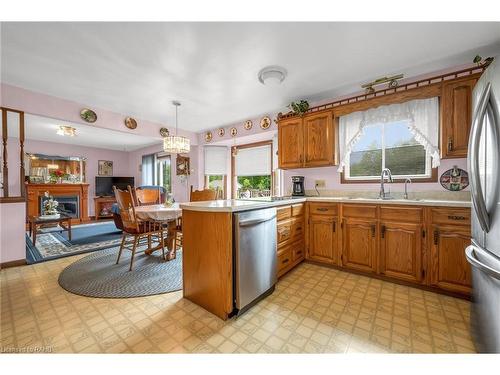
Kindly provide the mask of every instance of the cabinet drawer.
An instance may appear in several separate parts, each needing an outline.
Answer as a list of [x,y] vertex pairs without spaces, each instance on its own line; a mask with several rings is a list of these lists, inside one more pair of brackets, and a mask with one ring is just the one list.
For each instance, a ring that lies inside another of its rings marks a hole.
[[292,234],[293,238],[299,239],[300,238],[302,239],[304,236],[304,219],[302,217],[298,218],[292,219]]
[[300,216],[304,214],[304,204],[302,203],[298,204],[296,204],[291,206],[292,212],[292,216],[297,217],[295,216]]
[[461,225],[470,226],[471,212],[470,208],[432,208],[431,211],[431,219],[433,224],[442,224]]
[[416,223],[421,223],[423,220],[423,208],[417,207],[407,207],[381,206],[380,211],[380,219],[383,221],[399,222]]
[[291,265],[292,261],[292,251],[291,247],[288,247],[278,252],[277,257],[277,273],[280,274],[280,272],[284,270]]
[[282,207],[277,207],[277,221],[279,221],[287,219],[291,217],[291,206],[284,206]]
[[286,242],[292,238],[292,221],[290,220],[284,220],[286,221],[279,222],[277,225],[277,241],[278,245],[282,244]]
[[299,260],[304,259],[305,254],[304,243],[301,241],[291,245],[292,259],[293,262],[295,262]]
[[375,219],[377,215],[376,214],[377,209],[375,205],[350,204],[349,204],[343,204],[343,217],[364,218],[368,218]]
[[323,215],[336,216],[338,213],[338,205],[334,203],[309,203],[309,212],[310,214]]

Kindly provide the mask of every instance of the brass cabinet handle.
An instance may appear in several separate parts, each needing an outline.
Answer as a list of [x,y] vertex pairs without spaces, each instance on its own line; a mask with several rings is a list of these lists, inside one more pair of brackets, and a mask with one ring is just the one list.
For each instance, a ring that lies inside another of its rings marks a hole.
[[451,136],[449,137],[448,138],[447,148],[450,153],[451,152],[453,148],[453,140]]
[[333,224],[333,231],[335,234],[336,230],[336,223],[334,220],[332,224]]
[[325,212],[329,210],[329,209],[324,207],[320,207],[315,209],[318,211],[323,212]]
[[375,230],[376,228],[375,224],[372,224],[371,227],[372,237],[375,237]]
[[381,230],[381,237],[384,238],[385,238],[385,233],[386,229],[385,225],[382,225]]
[[439,235],[439,234],[438,230],[434,230],[434,245],[438,245]]
[[290,262],[289,261],[289,259],[287,258],[283,260],[282,263],[283,264]]
[[448,218],[450,220],[466,220],[466,217],[464,216],[453,215],[449,215]]

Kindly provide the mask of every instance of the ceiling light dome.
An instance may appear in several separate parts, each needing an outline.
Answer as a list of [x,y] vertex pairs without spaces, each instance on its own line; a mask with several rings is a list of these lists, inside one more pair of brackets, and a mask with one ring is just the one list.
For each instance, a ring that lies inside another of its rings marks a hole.
[[173,153],[178,154],[185,153],[189,153],[190,149],[190,140],[185,137],[177,135],[178,127],[178,107],[182,104],[176,100],[171,103],[175,106],[176,114],[176,128],[175,135],[169,136],[164,137],[163,146],[164,151],[168,153]]
[[287,75],[287,71],[282,67],[274,65],[275,66],[267,66],[260,70],[258,74],[258,78],[261,83],[265,85],[277,85],[281,84]]

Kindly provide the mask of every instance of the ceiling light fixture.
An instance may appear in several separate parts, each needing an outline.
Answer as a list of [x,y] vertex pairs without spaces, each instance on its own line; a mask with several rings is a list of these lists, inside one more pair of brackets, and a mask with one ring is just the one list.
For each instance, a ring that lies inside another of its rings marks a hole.
[[76,128],[69,126],[59,126],[59,128],[56,133],[59,135],[64,136],[72,136],[70,137],[76,136]]
[[263,84],[269,86],[273,85],[275,86],[281,84],[287,75],[287,71],[282,67],[273,65],[275,66],[269,66],[265,67],[259,71],[258,76],[259,81]]
[[178,135],[178,107],[182,104],[177,101],[173,101],[172,103],[175,107],[176,116],[175,117],[176,128],[175,135],[169,136],[164,137],[163,146],[163,150],[168,153],[173,153],[178,154],[185,153],[189,153],[190,149],[190,141],[188,138]]

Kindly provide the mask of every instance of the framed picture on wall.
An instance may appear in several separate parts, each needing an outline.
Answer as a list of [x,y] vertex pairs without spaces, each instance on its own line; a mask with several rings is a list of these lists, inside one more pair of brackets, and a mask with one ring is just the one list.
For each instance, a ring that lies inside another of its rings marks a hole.
[[101,176],[112,176],[113,174],[113,161],[99,160],[98,163],[98,175]]
[[177,154],[176,163],[176,175],[189,175],[190,173],[190,159],[191,158],[178,155]]

